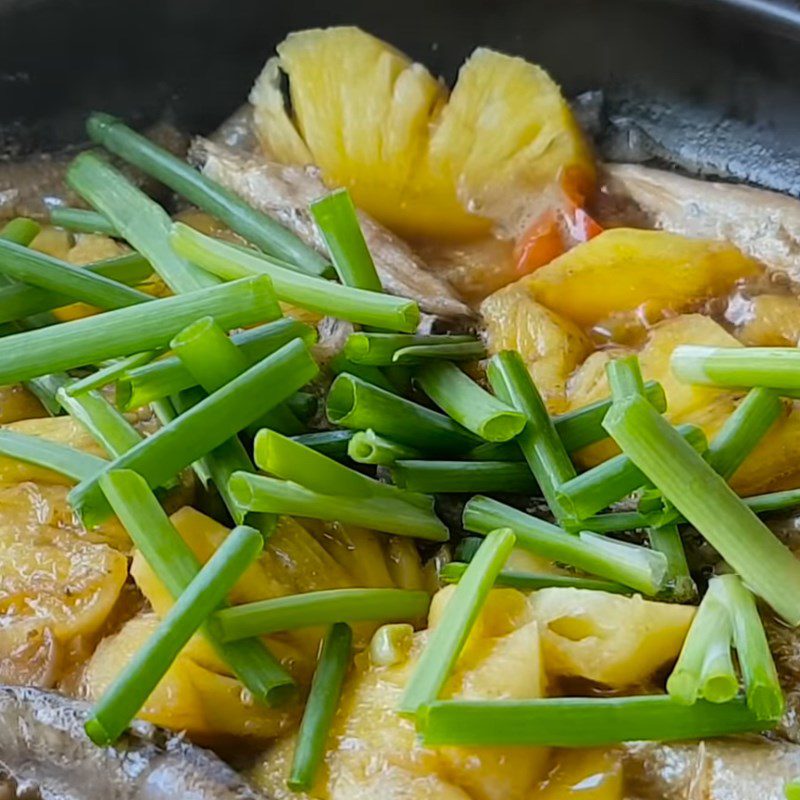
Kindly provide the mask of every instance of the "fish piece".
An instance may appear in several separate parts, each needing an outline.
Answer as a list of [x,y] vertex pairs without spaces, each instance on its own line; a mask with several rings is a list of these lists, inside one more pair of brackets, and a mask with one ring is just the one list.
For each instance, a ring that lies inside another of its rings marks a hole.
[[644,215],[649,226],[689,236],[728,241],[772,270],[783,273],[793,281],[800,281],[800,200],[776,192],[734,184],[700,180],[661,170],[628,164],[608,164],[604,171],[604,189],[600,196],[618,204],[629,201]]
[[[324,243],[308,210],[309,203],[329,192],[316,169],[311,167],[285,166],[258,158],[245,156],[201,138],[195,142],[190,155],[202,165],[204,174],[237,194],[254,207],[267,214],[290,229],[304,241],[321,252],[326,252]],[[446,280],[428,272],[419,257],[399,238],[363,212],[359,212],[359,220],[383,286],[389,293],[418,300],[422,311],[448,318],[472,316],[470,309],[459,300]]]
[[255,790],[230,767],[210,752],[190,744],[181,736],[170,735],[147,723],[136,721],[117,747],[99,748],[86,737],[82,728],[91,706],[81,701],[72,700],[54,693],[31,688],[2,686],[0,690],[0,776],[5,769],[17,782],[37,786],[45,800],[82,800],[89,797],[112,800],[263,800],[263,796]]

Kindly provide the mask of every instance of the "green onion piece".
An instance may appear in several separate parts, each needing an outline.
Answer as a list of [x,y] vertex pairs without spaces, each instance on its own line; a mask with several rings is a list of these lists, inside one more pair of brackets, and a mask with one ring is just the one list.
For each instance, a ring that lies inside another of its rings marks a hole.
[[58,372],[34,378],[24,382],[25,387],[35,395],[50,416],[58,416],[64,411],[57,395],[59,391],[70,382],[69,376],[65,373]]
[[800,800],[800,778],[797,778],[786,783],[784,789],[785,796],[786,800]]
[[292,395],[286,402],[286,407],[301,421],[306,422],[313,418],[317,412],[319,404],[317,396],[310,392],[299,391]]
[[0,272],[10,278],[68,297],[70,301],[81,301],[106,309],[120,308],[152,300],[149,295],[106,277],[95,271],[87,270],[6,240],[0,240]]
[[[171,396],[196,385],[196,381],[177,357],[168,357],[132,370],[121,378],[117,385],[117,402],[121,409],[127,411],[142,407],[156,400]],[[309,346],[315,341],[315,331],[305,324],[289,318],[279,318],[272,322],[232,335],[231,339],[243,353],[250,365],[273,353],[288,342],[298,338]],[[187,319],[186,325],[206,314],[198,312],[193,319]],[[219,325],[218,313],[210,314]]]
[[792,625],[800,624],[800,562],[737,496],[720,475],[642,398],[630,398],[620,404],[615,403],[604,422],[606,428],[622,449],[689,522],[699,531],[751,588]]
[[[580,520],[590,516],[625,497],[650,482],[644,473],[624,453],[613,457],[565,482],[556,490],[557,501],[574,518]],[[707,440],[701,428],[685,423],[677,428],[678,433],[694,450],[705,451],[707,447]]]
[[519,353],[512,351],[504,351],[492,357],[487,370],[489,381],[496,394],[526,416],[527,423],[517,440],[520,448],[551,510],[558,520],[567,516],[557,497],[558,487],[575,476],[576,471],[549,415],[542,399],[525,366]]
[[713,469],[728,481],[736,471],[781,415],[783,410],[783,405],[776,391],[760,387],[752,389],[726,421],[708,448],[706,459]]
[[57,398],[63,409],[86,429],[92,436],[107,452],[113,458],[121,456],[142,441],[142,436],[102,395],[94,391],[72,396],[63,388],[57,392]]
[[398,707],[400,713],[406,715],[416,714],[419,708],[436,699],[441,692],[454,667],[496,578],[514,547],[515,537],[509,529],[499,529],[488,534],[475,556],[468,566],[436,627],[430,631],[428,640],[407,683]]
[[726,702],[736,695],[738,686],[731,658],[732,634],[730,616],[726,607],[709,591],[702,600],[685,640],[678,660],[667,681],[667,691],[676,702],[687,705],[694,704],[699,697],[713,702]]
[[88,479],[100,471],[107,464],[103,459],[68,446],[49,441],[40,437],[0,429],[0,455],[52,470],[77,482]]
[[484,442],[477,446],[465,454],[465,459],[475,461],[492,461],[515,462],[524,462],[525,460],[519,448],[518,444],[514,441],[500,443]]
[[425,363],[430,360],[459,361],[479,360],[486,357],[487,353],[484,343],[478,341],[468,343],[454,344],[430,344],[416,345],[402,348],[396,351],[393,357],[393,363],[403,365]]
[[331,423],[356,430],[372,429],[378,434],[397,442],[425,452],[435,452],[439,454],[462,454],[479,443],[480,439],[447,417],[418,404],[372,385],[352,375],[344,373],[337,376],[330,388],[326,405],[327,418]]
[[331,372],[335,375],[346,373],[355,376],[368,383],[378,387],[393,394],[403,394],[403,392],[398,392],[397,388],[383,371],[376,367],[349,361],[345,356],[343,352],[340,352],[330,360],[328,366]]
[[20,245],[26,246],[32,242],[41,230],[41,226],[34,220],[22,217],[18,217],[5,224],[0,231],[0,239],[16,243]]
[[50,221],[52,225],[71,231],[106,235],[110,237],[119,237],[119,232],[106,216],[98,212],[84,209],[67,207],[59,207],[51,210]]
[[273,319],[281,314],[268,281],[263,279],[252,279],[190,293],[186,296],[169,297],[46,328],[19,333],[4,338],[0,358],[0,383],[11,383],[148,350],[164,347],[175,334],[187,324],[201,316],[210,315],[226,328]]
[[468,500],[463,513],[463,525],[467,531],[484,535],[499,527],[509,527],[517,536],[517,546],[549,559],[576,567],[585,572],[637,589],[647,595],[656,595],[665,587],[667,564],[664,555],[644,547],[607,538],[585,531],[577,535],[569,534],[557,526],[486,497],[478,495]]
[[68,184],[111,222],[125,240],[151,263],[156,272],[175,294],[186,293],[213,286],[220,281],[185,260],[172,249],[168,238],[172,222],[165,210],[135,186],[120,172],[94,153],[86,152],[79,155],[68,168],[66,179]]
[[310,791],[324,758],[326,742],[336,710],[349,663],[351,659],[352,631],[348,625],[340,622],[332,625],[324,639],[297,737],[291,768],[287,783],[293,791]]
[[533,493],[536,488],[536,483],[526,463],[515,462],[398,460],[391,469],[392,479],[396,485],[409,490],[428,494],[443,493],[500,492],[509,493]]
[[262,549],[263,540],[255,529],[242,526],[234,529],[178,598],[157,629],[105,691],[94,707],[85,725],[86,733],[97,745],[107,745],[115,742],[128,726],[193,635],[206,619],[223,600]]
[[[480,352],[485,355],[485,349],[482,344],[476,337],[469,335],[433,335],[377,333],[356,332],[350,335],[345,343],[343,352],[346,358],[355,363],[373,366],[388,366],[399,361],[406,363],[414,362],[409,355],[403,359],[395,358],[399,352],[413,348],[430,347],[453,347],[457,345],[480,346]],[[472,358],[482,358],[484,355],[477,355]]]
[[650,546],[653,550],[662,553],[667,561],[667,581],[670,587],[669,593],[676,602],[688,602],[697,597],[697,588],[690,574],[683,544],[677,525],[672,524],[658,528],[648,528],[648,538]]
[[65,387],[66,394],[72,397],[102,388],[114,382],[122,375],[131,370],[149,363],[158,355],[158,351],[146,351],[141,353],[137,353],[127,357],[112,360],[105,366],[81,379],[73,381]]
[[781,717],[784,712],[784,699],[774,662],[762,623],[752,594],[747,590],[738,576],[730,574],[716,577],[710,583],[709,591],[714,590],[717,596],[727,607],[733,629],[733,640],[744,682],[748,707],[761,719],[771,719]]
[[[318,369],[305,344],[295,341],[258,363],[112,462],[108,469],[133,469],[143,476],[151,487],[157,487],[173,477],[181,470],[233,436],[263,413],[265,409],[280,402],[315,376]],[[111,510],[101,492],[98,477],[80,484],[71,491],[69,499],[74,510],[79,513],[87,525],[97,525],[107,517]]]
[[454,700],[434,702],[421,709],[417,717],[417,729],[425,746],[556,747],[572,748],[599,747],[629,741],[666,741],[713,738],[719,736],[762,731],[774,727],[778,720],[760,721],[747,707],[743,699],[721,704],[702,702],[689,706],[679,704],[667,695],[602,698],[551,698],[531,700]]
[[349,444],[356,432],[348,430],[336,430],[334,431],[325,431],[303,434],[290,437],[297,443],[337,460],[343,460],[348,454]]
[[642,529],[652,525],[651,516],[636,512],[612,512],[589,516],[582,520],[574,519],[565,519],[562,523],[565,529],[572,533],[577,533],[584,530],[600,533],[609,533]]
[[347,190],[339,189],[311,203],[309,209],[325,242],[335,269],[341,281],[345,286],[377,292],[382,292],[382,286],[358,220],[355,207]]
[[314,591],[243,604],[221,610],[214,615],[213,625],[225,641],[340,622],[379,621],[383,622],[402,621],[418,621],[426,615],[431,599],[427,592],[391,588],[355,589],[349,588]]
[[797,507],[800,503],[800,489],[793,489],[751,496],[743,499],[743,501],[755,514],[763,514]]
[[415,380],[429,397],[456,422],[487,441],[502,442],[516,437],[526,425],[524,414],[486,392],[455,365],[446,361],[432,361],[422,366],[415,375]]
[[[111,506],[152,570],[175,600],[180,596],[199,572],[201,566],[193,552],[171,523],[155,496],[141,476],[129,470],[117,470],[106,474],[101,481],[102,488]],[[203,635],[256,699],[270,706],[281,704],[294,690],[293,680],[257,637],[224,644],[209,625],[204,625]]]
[[314,249],[305,244],[289,230],[268,216],[256,210],[233,193],[196,171],[188,164],[151,142],[108,114],[94,113],[87,120],[87,132],[94,141],[163,183],[195,205],[218,219],[244,238],[265,252],[286,260],[309,274],[322,275],[330,266]]
[[373,430],[355,432],[349,442],[347,453],[352,460],[358,463],[374,465],[391,466],[399,459],[413,458],[421,454],[413,448],[394,442],[378,435]]
[[[57,292],[24,283],[13,283],[0,287],[0,323],[32,316],[72,303],[75,298]],[[138,254],[131,254],[89,264],[79,269],[83,273],[99,275],[115,282],[129,286],[143,282],[152,272],[149,263]]]
[[423,509],[415,499],[422,496],[403,493],[394,487],[396,494],[377,492],[368,496],[325,494],[293,482],[237,471],[229,481],[229,491],[240,505],[248,510],[318,519],[356,525],[380,531],[435,541],[446,541],[449,536],[448,529],[436,516],[431,507]]
[[800,350],[794,347],[706,347],[682,345],[673,351],[670,361],[672,370],[680,380],[688,383],[739,388],[757,386],[782,390],[800,390]]
[[606,364],[606,372],[612,397],[614,401],[635,395],[644,396],[644,383],[637,355],[612,360]]
[[419,323],[419,308],[415,301],[375,292],[352,288],[293,271],[256,252],[243,249],[204,235],[181,223],[175,223],[170,239],[175,251],[199,266],[225,280],[231,280],[265,273],[270,276],[279,299],[308,310],[356,323],[400,331],[414,331]]
[[[545,573],[539,574],[513,570],[501,570],[496,577],[494,585],[498,587],[505,587],[518,589],[522,591],[533,591],[544,588],[556,587],[565,588],[572,588],[622,594],[631,594],[632,590],[628,587],[613,582],[568,575],[549,574]],[[444,584],[459,583],[469,564],[455,561],[446,564],[440,569],[438,577]]]

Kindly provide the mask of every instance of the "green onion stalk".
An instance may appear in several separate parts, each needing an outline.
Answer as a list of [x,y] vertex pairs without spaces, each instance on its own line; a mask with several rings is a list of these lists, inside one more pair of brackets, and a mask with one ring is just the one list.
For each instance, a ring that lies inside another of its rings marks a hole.
[[514,462],[470,461],[430,461],[415,459],[417,460],[399,460],[390,465],[392,480],[396,485],[409,490],[428,494],[445,493],[459,493],[492,492],[533,494],[536,489],[536,483],[526,463]]
[[103,459],[68,446],[49,441],[40,437],[9,430],[0,430],[0,455],[52,470],[76,482],[87,480],[103,469],[107,462]]
[[434,335],[357,332],[350,335],[345,343],[343,351],[346,358],[355,363],[373,366],[390,366],[397,363],[411,364],[422,363],[430,359],[439,357],[446,360],[470,360],[483,358],[486,352],[484,346],[476,337],[469,335]]
[[[376,434],[372,429],[354,432],[348,444],[347,451],[348,456],[357,463],[373,465],[392,466],[400,459],[411,459],[420,455],[419,451],[413,448],[399,444]],[[396,479],[395,484],[401,485]]]
[[297,443],[337,460],[343,460],[349,455],[349,445],[356,432],[348,430],[336,430],[334,431],[324,431],[302,434],[291,437]]
[[683,345],[675,348],[670,359],[671,368],[679,379],[688,383],[735,388],[756,387],[795,391],[800,389],[800,350],[794,347],[713,347]]
[[663,554],[667,561],[667,572],[668,592],[672,599],[678,602],[689,602],[697,597],[697,588],[690,573],[682,540],[677,525],[672,524],[658,528],[648,528],[648,538],[651,549]]
[[102,214],[98,212],[84,209],[67,207],[58,207],[51,210],[50,221],[52,225],[71,231],[94,234],[100,234],[111,237],[119,238],[119,232],[113,224]]

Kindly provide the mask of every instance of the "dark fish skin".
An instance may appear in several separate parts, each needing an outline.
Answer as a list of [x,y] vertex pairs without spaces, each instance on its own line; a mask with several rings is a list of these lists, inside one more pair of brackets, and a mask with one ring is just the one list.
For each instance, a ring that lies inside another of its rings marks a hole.
[[[212,753],[189,743],[181,736],[169,733],[143,722],[135,722],[130,731],[115,747],[99,748],[88,739],[82,728],[91,706],[55,693],[28,687],[0,686],[0,776],[5,772],[15,780],[19,787],[35,785],[44,800],[86,800],[91,797],[106,800],[265,800],[264,796],[252,788],[231,768]],[[4,786],[0,777],[0,797],[6,800],[10,780]],[[24,797],[36,797],[26,790]]]

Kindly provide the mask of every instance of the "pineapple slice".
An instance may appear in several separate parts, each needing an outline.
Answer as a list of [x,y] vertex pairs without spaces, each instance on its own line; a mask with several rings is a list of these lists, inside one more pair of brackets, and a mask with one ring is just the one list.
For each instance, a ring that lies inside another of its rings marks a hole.
[[576,749],[557,752],[554,767],[546,782],[535,796],[538,800],[625,800],[622,755],[619,751],[591,749]]
[[20,384],[0,386],[0,424],[6,424],[22,420],[47,417],[47,413],[38,399],[30,391]]
[[[383,42],[355,27],[308,30],[292,34],[277,47],[278,57],[269,60],[251,93],[256,128],[267,156],[283,163],[319,165],[327,184],[348,187],[359,207],[402,236],[454,240],[474,238],[490,231],[490,210],[500,199],[519,198],[523,204],[556,179],[569,173],[571,181],[587,190],[594,184],[594,168],[589,150],[558,87],[542,69],[524,60],[478,48],[462,67],[452,95],[426,69]],[[281,87],[281,71],[288,76],[292,112],[285,107]]]
[[639,596],[626,597],[602,592],[567,588],[550,588],[534,592],[530,597],[531,609],[540,626],[546,671],[549,676],[580,677],[617,689],[644,684],[659,669],[677,658],[695,612],[694,606],[662,603],[644,600]]
[[800,302],[796,297],[783,295],[770,295],[766,294],[752,298],[746,319],[737,331],[737,337],[745,346],[790,347],[794,347],[800,344]]
[[536,301],[583,327],[590,327],[630,312],[653,322],[671,313],[689,310],[706,299],[727,293],[738,281],[759,275],[763,270],[758,264],[727,243],[689,238],[661,231],[616,228],[608,230],[569,251],[501,292],[510,292],[520,283]]

